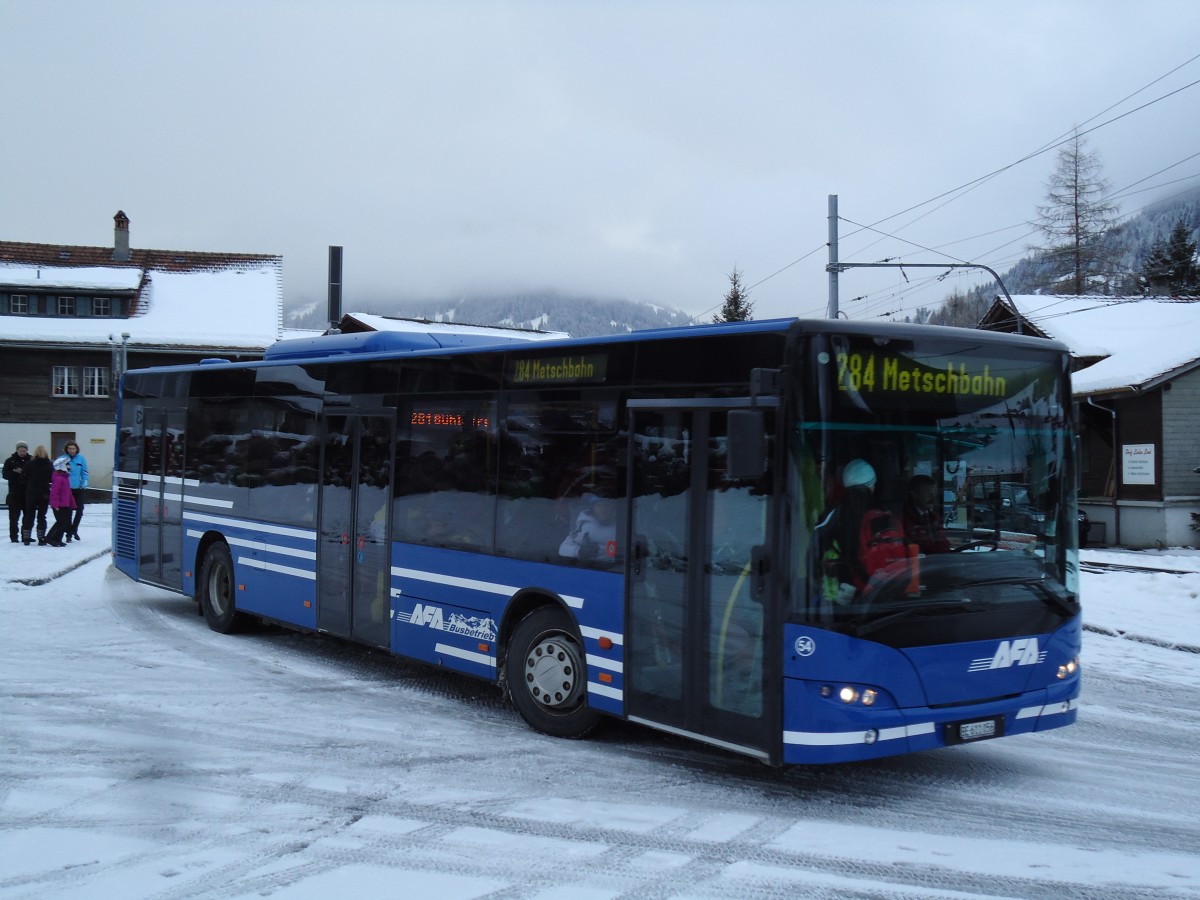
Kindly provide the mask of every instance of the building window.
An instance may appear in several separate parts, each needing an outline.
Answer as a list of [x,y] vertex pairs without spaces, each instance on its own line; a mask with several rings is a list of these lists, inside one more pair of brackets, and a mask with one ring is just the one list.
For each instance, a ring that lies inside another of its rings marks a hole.
[[94,398],[109,397],[109,369],[105,367],[84,366],[83,371],[83,396]]
[[11,295],[9,307],[10,313],[16,315],[26,315],[30,313],[28,295]]
[[110,298],[104,297],[92,297],[92,315],[99,317],[111,317],[111,302]]
[[71,316],[75,315],[76,307],[76,301],[74,297],[66,296],[59,296],[57,299],[57,314],[60,316]]
[[54,366],[52,375],[53,395],[57,397],[75,397],[79,396],[78,370],[73,367],[65,366]]

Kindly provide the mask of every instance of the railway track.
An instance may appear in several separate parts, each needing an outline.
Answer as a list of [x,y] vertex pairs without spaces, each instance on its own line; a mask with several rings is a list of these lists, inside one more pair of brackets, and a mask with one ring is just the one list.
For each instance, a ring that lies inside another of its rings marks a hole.
[[1080,561],[1080,567],[1082,571],[1093,573],[1116,572],[1149,573],[1158,573],[1176,575],[1200,575],[1199,571],[1173,569],[1149,566],[1139,566],[1120,563],[1110,563],[1094,561]]

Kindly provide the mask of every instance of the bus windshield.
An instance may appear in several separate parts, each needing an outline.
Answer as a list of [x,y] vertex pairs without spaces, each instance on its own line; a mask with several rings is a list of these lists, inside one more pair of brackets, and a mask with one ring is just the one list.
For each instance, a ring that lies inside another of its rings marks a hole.
[[[796,533],[807,546],[797,547],[799,576],[793,596],[805,621],[875,638],[897,625],[946,617],[951,613],[1008,612],[984,618],[997,629],[1029,629],[1044,618],[1062,621],[1078,612],[1076,512],[1073,506],[1072,438],[1062,359],[1058,353],[980,346],[823,335],[811,338],[798,392],[802,398],[793,451],[795,477],[800,483]],[[909,638],[937,643],[937,627]],[[1033,617],[1017,622],[1011,616],[1019,608]]]

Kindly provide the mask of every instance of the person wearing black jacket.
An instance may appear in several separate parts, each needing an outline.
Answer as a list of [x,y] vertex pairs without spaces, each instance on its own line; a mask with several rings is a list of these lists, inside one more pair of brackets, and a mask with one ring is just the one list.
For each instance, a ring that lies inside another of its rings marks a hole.
[[32,543],[31,528],[36,519],[37,538],[39,545],[44,544],[47,527],[47,513],[53,467],[46,448],[40,444],[35,450],[26,470],[28,478],[25,513],[25,527],[22,533],[24,544]]
[[3,476],[8,482],[7,506],[9,515],[10,538],[13,543],[18,542],[18,524],[24,515],[24,531],[30,531],[30,521],[25,512],[27,489],[27,475],[26,468],[30,459],[26,442],[18,441],[14,452],[3,464]]

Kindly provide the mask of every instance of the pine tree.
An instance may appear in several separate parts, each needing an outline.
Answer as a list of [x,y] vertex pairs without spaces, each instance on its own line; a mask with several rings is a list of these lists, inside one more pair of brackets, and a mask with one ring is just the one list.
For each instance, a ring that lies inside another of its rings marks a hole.
[[728,276],[730,283],[730,290],[726,293],[721,311],[713,317],[713,322],[717,323],[741,321],[752,319],[754,304],[748,300],[748,293],[741,281],[741,274],[736,266]]
[[1152,295],[1190,295],[1200,292],[1200,266],[1196,261],[1197,242],[1189,240],[1192,233],[1181,218],[1174,227],[1168,240],[1156,243],[1144,264],[1141,273],[1144,293]]
[[1108,183],[1102,176],[1102,167],[1097,154],[1087,151],[1083,137],[1078,133],[1059,150],[1056,167],[1047,182],[1047,204],[1038,207],[1039,219],[1037,226],[1048,239],[1048,246],[1043,248],[1048,258],[1057,263],[1054,270],[1059,277],[1069,276],[1071,291],[1077,295],[1087,293],[1088,276],[1105,275],[1110,267],[1105,255],[1103,239],[1106,232],[1115,224],[1118,208],[1106,199],[1109,189]]

